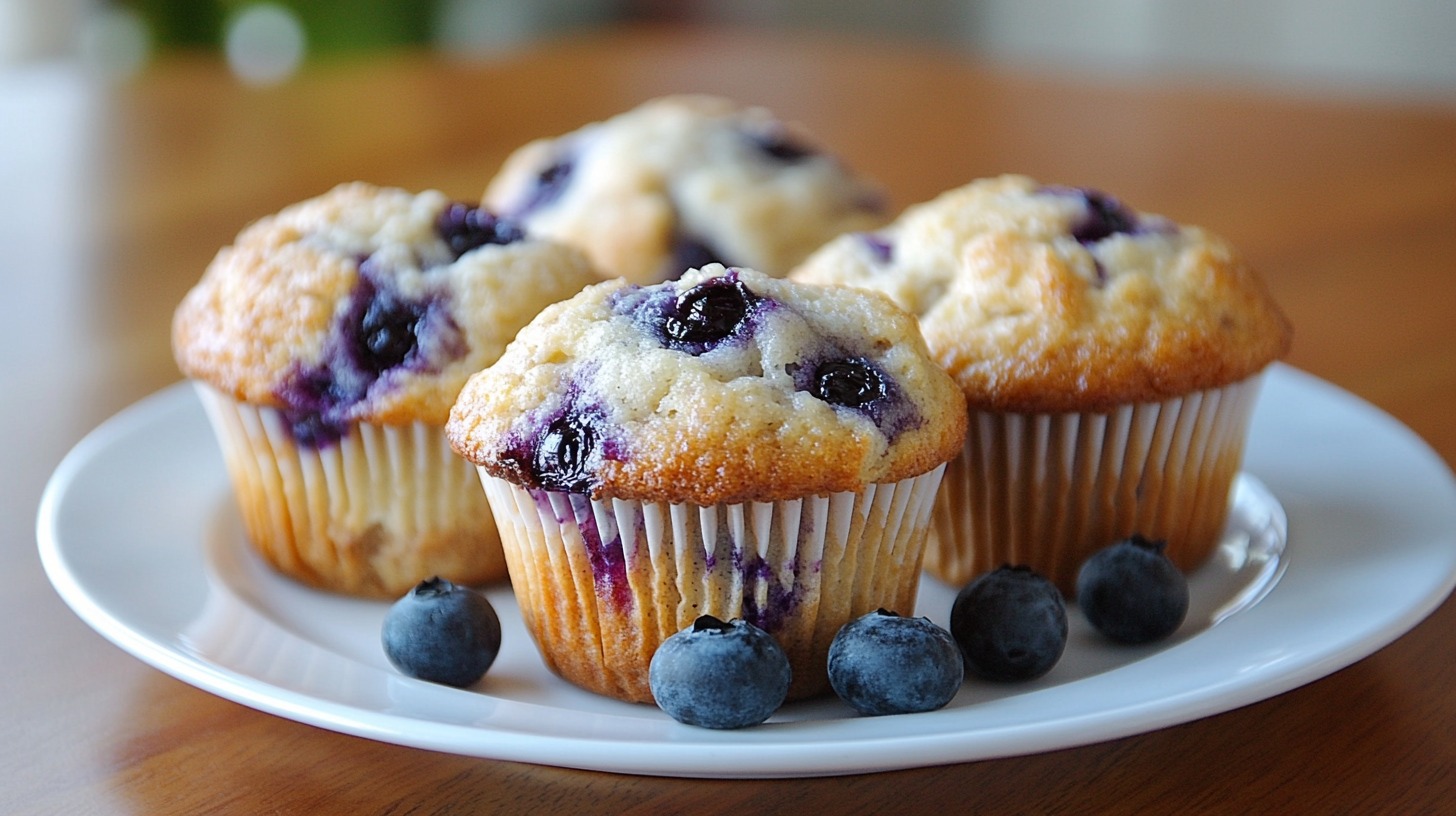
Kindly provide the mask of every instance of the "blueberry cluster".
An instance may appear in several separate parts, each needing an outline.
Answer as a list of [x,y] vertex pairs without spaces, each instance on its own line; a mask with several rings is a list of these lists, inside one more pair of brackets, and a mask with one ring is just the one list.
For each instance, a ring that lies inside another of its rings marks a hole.
[[[762,315],[775,307],[775,301],[751,290],[733,271],[710,278],[680,293],[670,284],[624,290],[613,302],[613,309],[630,316],[634,324],[665,348],[695,357],[747,340]],[[615,458],[612,439],[605,429],[604,409],[586,394],[587,387],[578,382],[570,386],[562,407],[545,416],[536,417],[503,451],[500,459],[521,484],[557,491],[588,494],[595,485],[595,473],[603,458]],[[846,353],[826,338],[825,346],[801,363],[791,364],[788,371],[797,389],[831,405],[864,413],[890,439],[923,421],[913,404],[902,395],[891,377],[866,356]]]
[[[1057,589],[1041,575],[1024,566],[1004,566],[971,580],[957,595],[951,611],[949,632],[924,617],[905,617],[883,609],[860,616],[841,627],[829,647],[826,668],[832,689],[860,715],[874,716],[935,711],[947,705],[958,692],[966,674],[997,682],[1027,681],[1046,675],[1061,659],[1068,637],[1066,605]],[[789,659],[771,634],[744,619],[724,621],[708,614],[663,642],[649,662],[649,683],[656,705],[679,722],[711,729],[736,729],[764,723],[785,701],[792,676]],[[498,615],[483,595],[436,577],[421,583],[389,609],[382,628],[382,644],[388,660],[406,676],[462,688],[478,682],[495,660],[502,642]],[[1163,554],[1164,544],[1133,536],[1095,553],[1083,566],[1078,579],[1078,602],[1092,626],[1110,639],[1126,643],[1146,643],[1172,635],[1187,614],[1187,581]]]
[[[987,679],[999,681],[1031,680],[1049,672],[1061,658],[1067,641],[1066,604],[1059,591],[1041,575],[1024,566],[1004,566],[970,581],[958,594],[951,613],[951,631],[963,653],[967,670]],[[1185,620],[1190,601],[1186,576],[1164,555],[1165,544],[1134,535],[1093,553],[1081,567],[1076,585],[1076,602],[1093,629],[1113,641],[1131,644],[1149,643],[1171,636]]]
[[[667,286],[637,303],[638,321],[666,347],[697,356],[748,337],[757,316],[771,307],[771,301],[753,292],[731,270],[727,275],[709,279],[673,297]],[[869,415],[882,429],[893,434],[906,412],[913,413],[913,407],[897,393],[891,378],[866,357],[847,354],[836,349],[820,359],[791,367],[797,388],[832,405],[859,410]]]
[[[406,296],[395,287],[391,271],[373,254],[360,259],[358,280],[330,331],[321,359],[312,365],[295,365],[275,390],[296,443],[317,448],[335,443],[349,431],[351,409],[366,398],[374,384],[392,370],[430,372],[467,352],[464,336],[450,312],[447,294],[442,288],[418,297]],[[450,203],[435,217],[435,231],[456,258],[481,246],[510,244],[526,238],[522,228],[484,209],[461,203]]]

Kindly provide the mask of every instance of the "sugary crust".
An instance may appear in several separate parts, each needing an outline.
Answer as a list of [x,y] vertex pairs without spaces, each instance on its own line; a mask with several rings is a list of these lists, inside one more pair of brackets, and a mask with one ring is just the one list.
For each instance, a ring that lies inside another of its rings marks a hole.
[[392,424],[418,420],[443,425],[458,389],[471,374],[494,361],[518,329],[543,308],[601,279],[579,251],[551,242],[528,239],[505,245],[486,245],[455,258],[435,229],[436,218],[451,201],[435,190],[417,194],[355,182],[338,186],[324,195],[290,206],[245,228],[232,245],[222,249],[174,313],[173,350],[182,372],[246,402],[281,408],[280,385],[293,371],[320,363],[359,282],[362,259],[372,258],[402,295],[437,298],[447,305],[449,320],[460,330],[463,348],[436,367],[388,372],[351,408],[350,420]]
[[930,350],[963,388],[971,408],[1015,412],[1103,411],[1122,404],[1156,401],[1244,380],[1288,352],[1292,327],[1252,268],[1223,240],[1197,227],[1180,227],[1158,216],[1136,214],[1136,229],[1083,243],[1072,236],[1087,204],[1071,191],[1043,187],[1026,177],[1008,176],[973,183],[906,211],[894,224],[872,235],[843,236],[825,247],[792,274],[794,280],[855,285],[879,290],[918,315]]
[[[722,261],[780,276],[832,237],[846,231],[872,228],[883,223],[881,190],[822,151],[785,160],[771,157],[753,143],[750,136],[786,136],[795,146],[814,147],[816,140],[796,124],[779,121],[768,111],[709,96],[679,95],[651,100],[634,109],[559,137],[536,140],[515,151],[488,185],[483,200],[494,209],[519,216],[534,233],[580,246],[601,270],[640,283],[655,282],[683,271],[672,267],[676,242],[686,236],[705,242]],[[570,162],[569,178],[558,197],[546,205],[532,204],[541,172],[564,160]]]
[[[621,280],[600,284],[548,309],[524,329],[495,365],[470,379],[456,404],[446,431],[456,452],[502,478],[529,485],[510,457],[511,448],[573,399],[597,415],[616,452],[601,456],[592,475],[593,497],[710,504],[776,500],[860,489],[867,484],[899,480],[931,470],[958,452],[965,430],[964,401],[952,382],[929,357],[913,319],[880,296],[846,288],[799,286],[745,269],[735,272],[754,294],[771,301],[745,339],[697,356],[670,349],[614,303],[647,291]],[[869,359],[890,377],[917,420],[889,433],[860,411],[833,406],[796,387],[792,370],[825,351]],[[680,294],[701,281],[726,274],[719,265],[663,285]]]

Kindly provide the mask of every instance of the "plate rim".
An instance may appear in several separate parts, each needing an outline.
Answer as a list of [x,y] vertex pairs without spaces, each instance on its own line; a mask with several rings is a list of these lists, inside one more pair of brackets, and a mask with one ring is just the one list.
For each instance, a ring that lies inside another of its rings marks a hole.
[[[180,381],[132,403],[85,435],[62,459],[46,484],[37,512],[37,536],[43,570],[64,601],[86,624],[127,653],[169,675],[228,700],[275,715],[335,731],[396,744],[481,757],[622,773],[695,777],[804,777],[881,771],[1019,755],[1101,742],[1191,721],[1267,699],[1330,674],[1383,648],[1418,624],[1447,598],[1456,584],[1456,567],[1424,594],[1410,600],[1379,631],[1316,653],[1292,669],[1220,690],[1206,686],[1184,694],[1186,706],[1180,708],[1163,699],[1156,704],[1129,705],[1017,729],[1019,734],[999,733],[995,751],[967,749],[962,730],[866,738],[858,735],[848,748],[836,739],[836,732],[865,730],[832,725],[839,720],[773,724],[787,730],[827,731],[814,739],[763,740],[764,726],[742,732],[705,731],[681,725],[672,740],[660,744],[632,742],[632,752],[606,751],[623,743],[617,737],[529,733],[434,721],[421,731],[420,720],[377,711],[268,684],[146,635],[92,595],[67,563],[58,527],[63,503],[78,477],[112,446],[177,411],[189,410],[190,388]],[[1400,437],[1408,455],[1424,458],[1444,483],[1439,486],[1456,498],[1456,480],[1444,460],[1411,430],[1374,405],[1319,378],[1281,363],[1270,369],[1271,378],[1337,401]],[[504,744],[480,745],[482,733],[505,736]],[[1456,530],[1444,529],[1445,535],[1456,540]],[[563,758],[562,745],[573,747]]]

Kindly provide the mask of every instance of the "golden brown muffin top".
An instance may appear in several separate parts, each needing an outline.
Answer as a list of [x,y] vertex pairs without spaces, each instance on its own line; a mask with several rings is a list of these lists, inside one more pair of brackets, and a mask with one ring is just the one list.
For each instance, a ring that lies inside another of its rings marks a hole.
[[790,499],[861,489],[872,483],[893,482],[932,470],[953,456],[963,443],[966,421],[964,401],[950,378],[931,360],[913,318],[878,295],[848,288],[799,285],[750,270],[711,265],[675,281],[643,287],[620,280],[590,286],[573,298],[548,308],[520,333],[497,362],[468,381],[446,427],[454,450],[491,473],[520,485],[622,499],[713,504]]
[[815,253],[790,276],[804,282],[845,284],[881,291],[917,315],[931,352],[962,387],[971,408],[1015,412],[1099,412],[1123,404],[1158,401],[1232,383],[1253,375],[1287,352],[1293,330],[1257,275],[1227,242],[1207,231],[1129,209],[1117,200],[1094,191],[1042,185],[1021,175],[975,181],[908,210],[881,231],[842,236]]
[[173,350],[181,371],[242,401],[287,410],[302,441],[327,442],[351,422],[444,424],[459,389],[470,375],[494,361],[518,329],[543,308],[600,279],[580,252],[562,245],[528,238],[519,228],[480,209],[452,201],[437,191],[417,193],[351,182],[246,226],[231,245],[222,249],[174,313]]

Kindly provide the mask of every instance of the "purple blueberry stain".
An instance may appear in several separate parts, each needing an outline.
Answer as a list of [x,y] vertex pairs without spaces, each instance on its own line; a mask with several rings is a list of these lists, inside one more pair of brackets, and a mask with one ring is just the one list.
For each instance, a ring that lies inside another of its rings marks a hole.
[[381,287],[372,276],[361,276],[345,318],[341,336],[345,343],[349,361],[354,369],[376,379],[386,371],[404,365],[419,349],[419,328],[430,307],[428,302],[411,300],[390,289]]
[[[735,567],[744,575],[743,619],[770,633],[779,631],[794,614],[802,599],[797,580],[799,567],[797,557],[792,571],[796,580],[788,585],[776,580],[772,567],[757,553],[744,560],[735,552]],[[755,585],[763,585],[766,590],[764,601],[760,604],[758,592],[748,591]]]
[[849,355],[831,351],[821,356],[789,366],[787,372],[795,382],[796,390],[803,391],[837,408],[855,411],[867,416],[886,437],[892,441],[904,432],[921,426],[924,421],[916,407],[904,394],[891,377],[866,357]]
[[857,234],[858,239],[863,247],[867,250],[876,263],[880,265],[888,265],[892,263],[894,258],[894,246],[888,238],[874,233],[865,232]]
[[511,214],[516,217],[521,218],[548,207],[560,199],[569,186],[577,166],[576,158],[569,152],[565,152],[552,159],[547,165],[537,172],[521,201],[512,209]]
[[745,134],[751,143],[764,155],[779,162],[788,163],[796,163],[818,155],[818,151],[813,147],[794,137],[782,124],[775,123],[768,128],[752,131]]
[[629,315],[635,324],[665,347],[697,357],[725,344],[736,342],[750,335],[755,318],[772,303],[750,290],[733,269],[726,274],[708,279],[680,293],[671,285],[628,288],[617,294],[611,306],[617,313]]
[[282,412],[296,444],[316,450],[335,443],[346,435],[355,419],[356,407],[383,383],[386,387],[394,372],[428,373],[465,354],[468,347],[442,293],[429,293],[421,297],[410,297],[396,289],[371,258],[360,263],[359,277],[325,341],[320,361],[311,365],[296,364],[274,390],[283,407]]
[[1133,234],[1139,230],[1139,224],[1137,215],[1115,198],[1096,191],[1084,191],[1086,210],[1084,218],[1072,227],[1072,236],[1084,245],[1096,243],[1117,234]]
[[531,470],[537,481],[544,488],[572,493],[584,493],[590,490],[594,479],[593,460],[598,454],[599,444],[598,433],[592,422],[585,416],[569,412],[563,414],[548,424],[537,440],[531,462]]
[[873,404],[886,398],[890,388],[888,378],[875,366],[867,360],[861,358],[829,360],[822,362],[815,368],[809,390],[813,396],[831,404],[854,409],[867,409]]
[[558,492],[550,492],[546,489],[530,489],[529,492],[540,510],[550,515],[558,524],[571,523],[578,531],[593,577],[594,586],[598,597],[605,599],[619,612],[629,611],[634,605],[633,594],[627,575],[624,542],[619,529],[613,529],[610,536],[603,536],[589,497],[574,493],[565,493],[566,514],[562,515],[558,510],[558,502],[553,500],[553,495],[563,495]]
[[602,407],[587,397],[577,379],[566,387],[563,401],[553,409],[523,418],[512,431],[500,455],[500,464],[519,483],[529,487],[580,495],[590,494],[598,484],[598,472],[603,461],[625,461],[627,453],[621,443],[606,432],[607,425]]
[[488,245],[507,245],[524,239],[526,235],[522,227],[483,208],[455,202],[446,206],[436,218],[435,227],[436,231],[450,248],[455,258],[477,248]]
[[1082,216],[1070,226],[1070,233],[1081,245],[1088,246],[1119,234],[1135,235],[1146,231],[1149,227],[1136,211],[1128,207],[1115,197],[1094,189],[1057,186],[1046,186],[1037,191],[1041,194],[1080,198],[1084,208]]

